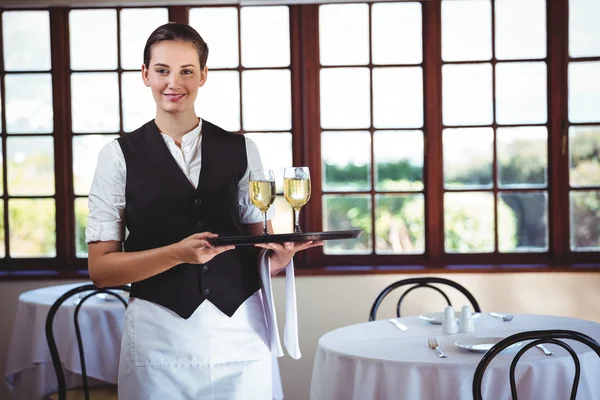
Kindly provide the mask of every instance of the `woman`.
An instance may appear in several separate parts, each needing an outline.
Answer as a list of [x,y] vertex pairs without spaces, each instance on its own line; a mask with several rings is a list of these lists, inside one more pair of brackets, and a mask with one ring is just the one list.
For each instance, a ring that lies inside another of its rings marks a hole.
[[[264,250],[247,247],[211,247],[209,239],[217,236],[262,235],[261,213],[248,201],[248,171],[262,168],[256,145],[243,136],[230,133],[195,116],[194,103],[198,90],[206,83],[208,47],[198,33],[187,24],[169,23],[158,28],[151,34],[145,46],[142,76],[145,85],[150,88],[156,104],[156,118],[137,130],[122,136],[102,149],[89,197],[89,214],[86,238],[89,244],[89,272],[92,280],[99,288],[132,283],[131,298],[126,314],[119,371],[119,399],[270,399],[272,395],[271,369],[272,353],[280,356],[269,278],[287,267],[286,277],[293,276],[293,254],[323,242],[313,242],[258,245]],[[124,240],[125,227],[130,232]]]

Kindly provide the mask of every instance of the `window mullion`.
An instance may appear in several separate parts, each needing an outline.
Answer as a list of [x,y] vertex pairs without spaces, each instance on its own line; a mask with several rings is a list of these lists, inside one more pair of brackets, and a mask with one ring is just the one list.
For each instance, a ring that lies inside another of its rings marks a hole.
[[424,111],[425,157],[424,173],[425,185],[425,228],[426,254],[433,265],[439,263],[443,255],[444,243],[444,235],[442,146],[442,87],[441,64],[441,2],[423,2],[423,50],[424,102],[425,106]]
[[548,123],[549,187],[549,225],[550,247],[554,263],[564,264],[568,252],[570,235],[568,204],[568,178],[568,154],[566,146],[563,146],[563,141],[568,139],[567,113],[568,109],[567,73],[568,51],[568,0],[547,1],[547,39],[548,61],[548,111],[549,119]]
[[75,230],[73,188],[71,124],[69,41],[69,12],[68,8],[50,8],[50,33],[52,61],[52,87],[54,118],[54,147],[56,194],[56,246],[57,270],[64,270],[73,269],[75,265]]

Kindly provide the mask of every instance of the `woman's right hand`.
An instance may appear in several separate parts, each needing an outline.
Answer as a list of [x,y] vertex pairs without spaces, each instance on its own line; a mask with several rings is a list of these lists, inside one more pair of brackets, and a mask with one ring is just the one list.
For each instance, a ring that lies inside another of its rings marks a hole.
[[212,246],[208,240],[205,239],[218,237],[218,235],[210,232],[203,232],[194,234],[174,244],[175,257],[179,263],[198,264],[203,264],[209,261],[216,256],[226,251],[234,249],[236,246]]

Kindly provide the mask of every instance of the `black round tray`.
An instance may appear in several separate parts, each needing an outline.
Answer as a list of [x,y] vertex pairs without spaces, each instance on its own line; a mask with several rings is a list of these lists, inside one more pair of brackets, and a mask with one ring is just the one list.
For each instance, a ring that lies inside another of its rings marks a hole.
[[249,236],[221,237],[211,239],[207,239],[213,246],[232,245],[252,245],[260,243],[272,243],[295,242],[329,240],[350,239],[359,237],[363,230],[345,230],[343,231],[313,232],[303,233],[269,234],[271,235]]

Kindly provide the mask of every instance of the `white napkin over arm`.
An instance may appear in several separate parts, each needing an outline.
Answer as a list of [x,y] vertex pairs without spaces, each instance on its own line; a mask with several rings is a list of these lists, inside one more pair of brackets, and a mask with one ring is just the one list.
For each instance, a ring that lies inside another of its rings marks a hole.
[[[279,334],[275,307],[272,288],[272,284],[270,266],[270,259],[268,255],[268,250],[262,249],[259,255],[259,271],[261,282],[263,305],[269,338],[271,351],[273,355],[279,357],[283,356],[283,351]],[[292,358],[297,359],[301,357],[298,334],[298,322],[293,258],[285,268],[286,278],[286,311],[284,331],[284,344],[288,352]]]

